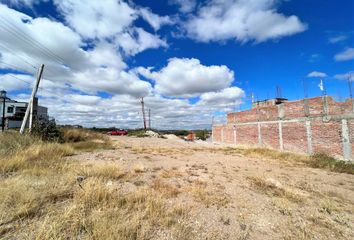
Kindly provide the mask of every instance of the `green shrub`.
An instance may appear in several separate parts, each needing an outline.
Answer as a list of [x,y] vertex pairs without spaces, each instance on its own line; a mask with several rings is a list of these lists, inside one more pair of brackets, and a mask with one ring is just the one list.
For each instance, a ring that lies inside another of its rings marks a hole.
[[323,153],[318,153],[311,156],[309,164],[311,167],[318,168],[323,168],[328,169],[331,171],[337,172],[344,173],[354,174],[354,163],[352,162],[345,161],[336,159]]
[[63,140],[63,136],[62,132],[58,128],[54,119],[50,120],[46,119],[38,119],[34,121],[33,127],[31,133],[34,136],[39,138],[44,141],[55,141],[62,142]]

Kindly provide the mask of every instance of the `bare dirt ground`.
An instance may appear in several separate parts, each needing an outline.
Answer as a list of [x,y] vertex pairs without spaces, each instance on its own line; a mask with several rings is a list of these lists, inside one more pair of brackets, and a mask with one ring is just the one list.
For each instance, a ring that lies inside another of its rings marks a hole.
[[[112,137],[115,146],[115,150],[102,150],[92,153],[84,153],[72,157],[88,165],[110,162],[118,165],[130,176],[116,182],[112,182],[112,186],[128,192],[144,187],[161,192],[170,206],[184,206],[188,217],[184,219],[186,227],[184,236],[189,236],[193,239],[354,239],[354,175],[330,172],[326,170],[310,168],[296,163],[282,161],[266,158],[251,158],[231,151],[227,148],[209,143],[189,143],[181,140],[150,138]],[[156,234],[155,239],[172,239],[166,230]]]

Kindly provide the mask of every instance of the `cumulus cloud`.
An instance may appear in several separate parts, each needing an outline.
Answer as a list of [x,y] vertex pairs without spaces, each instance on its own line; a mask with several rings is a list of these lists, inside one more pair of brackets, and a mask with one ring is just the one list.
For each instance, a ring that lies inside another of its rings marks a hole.
[[313,71],[314,72],[310,72],[307,76],[308,77],[321,77],[319,78],[327,77],[327,74],[323,72]]
[[231,103],[233,105],[242,99],[245,95],[244,91],[241,89],[237,87],[230,87],[217,92],[211,92],[205,93],[200,96],[200,101],[198,104],[211,106],[209,105],[218,106],[230,106]]
[[232,39],[242,42],[252,41],[261,42],[271,39],[276,39],[302,32],[307,29],[307,25],[301,22],[297,16],[287,16],[277,12],[277,1],[271,0],[212,0],[198,9],[198,13],[190,18],[184,25],[189,37],[201,42],[222,41]]
[[342,80],[348,80],[348,79],[352,81],[354,81],[354,71],[348,71],[350,72],[340,74],[336,74],[334,77],[335,79]]
[[195,9],[197,4],[196,0],[169,0],[169,3],[172,5],[177,5],[179,7],[179,11],[183,13],[187,13],[191,12]]
[[120,34],[116,37],[116,44],[122,48],[126,55],[135,55],[147,49],[153,48],[151,49],[162,47],[167,47],[168,45],[166,41],[159,38],[161,37],[157,36],[150,33],[141,28],[132,28],[131,30],[124,33]]
[[100,38],[111,37],[118,33],[122,32],[125,28],[129,27],[138,16],[136,10],[131,7],[124,1],[110,0],[106,0],[103,5],[100,1],[70,0],[54,0],[57,7],[64,17],[67,23],[77,32],[85,38]]
[[173,24],[173,22],[170,18],[169,16],[160,16],[151,12],[151,10],[147,8],[141,8],[139,11],[139,12],[143,19],[149,23],[153,28],[156,31],[160,29],[163,25]]
[[354,48],[348,48],[343,51],[335,55],[334,59],[337,61],[346,61],[354,59]]
[[[57,0],[55,3],[65,21],[61,22],[43,17],[31,17],[0,3],[0,16],[7,21],[1,21],[0,34],[0,67],[5,73],[0,75],[0,85],[8,91],[11,98],[21,101],[28,101],[30,92],[37,69],[40,64],[45,63],[44,75],[38,93],[40,104],[47,106],[50,114],[61,124],[79,124],[89,127],[95,126],[142,127],[141,107],[138,99],[144,95],[147,109],[151,107],[153,127],[166,129],[171,128],[179,129],[186,128],[210,128],[213,112],[232,111],[235,104],[240,104],[241,91],[234,87],[230,87],[234,79],[234,73],[227,66],[205,66],[198,59],[172,58],[165,67],[159,70],[144,68],[131,69],[125,59],[148,49],[169,46],[159,35],[150,33],[133,23],[140,13],[138,7],[133,7],[122,1],[106,1],[111,9],[104,6],[96,8],[96,3],[92,1]],[[120,16],[112,16],[111,10],[122,10],[128,10]],[[154,24],[156,30],[166,23],[155,23],[150,18],[150,24]],[[153,80],[153,84],[141,79],[141,75]],[[191,103],[187,97],[196,97],[197,103]],[[22,35],[28,40],[20,39],[18,34],[12,34],[13,30]],[[165,96],[180,97],[177,99],[165,98]],[[111,23],[123,19],[118,24]],[[36,3],[28,1],[29,5]],[[42,32],[46,32],[45,39]]]
[[191,97],[199,95],[206,92],[221,90],[229,86],[234,79],[234,72],[224,65],[218,66],[215,65],[209,66],[202,65],[198,59],[178,58],[170,58],[168,62],[167,66],[158,71],[151,71],[151,69],[143,68],[139,68],[138,72],[145,77],[155,81],[155,89],[157,92],[166,96],[177,97]]
[[1,85],[0,90],[12,91],[13,90],[21,90],[26,89],[30,86],[27,82],[31,83],[33,79],[33,77],[27,75],[19,74],[0,74],[0,83]]
[[[0,41],[0,46],[1,60],[6,63],[12,66],[16,66],[16,71],[20,70],[31,75],[35,74],[36,70],[32,66],[38,66],[42,63],[46,64],[44,78],[49,79],[53,81],[69,83],[75,88],[92,93],[102,91],[107,91],[113,94],[131,94],[134,96],[142,96],[146,95],[150,92],[151,88],[150,84],[139,79],[134,72],[129,71],[119,52],[119,47],[114,44],[102,41],[97,43],[93,47],[86,51],[81,48],[86,45],[80,35],[61,23],[45,18],[34,18],[9,8],[7,6],[0,4],[0,13],[12,24],[2,21],[3,28],[0,28],[0,35],[3,36]],[[140,45],[136,45],[131,51],[138,52],[150,48],[157,47],[155,39],[141,29],[137,29],[138,33],[137,42],[145,42]],[[19,34],[11,34],[15,31],[21,33],[24,37],[19,38]],[[46,37],[42,38],[44,30],[46,33]],[[158,44],[164,44],[164,41]]]
[[46,2],[49,0],[6,0],[5,2],[9,4],[9,5],[16,6],[21,6],[25,5],[26,6],[31,7],[35,4],[37,4],[42,1],[42,2]]

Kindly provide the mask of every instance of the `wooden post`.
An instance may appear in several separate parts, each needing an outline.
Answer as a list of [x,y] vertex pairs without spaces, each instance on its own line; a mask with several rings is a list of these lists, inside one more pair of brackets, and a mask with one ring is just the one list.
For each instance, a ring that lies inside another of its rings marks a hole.
[[145,115],[144,102],[144,98],[141,98],[142,110],[143,118],[144,130],[146,130],[146,119]]
[[[26,112],[23,120],[22,123],[20,131],[20,134],[23,134],[25,129],[26,124],[29,116],[30,112],[34,99],[35,96],[37,92],[42,75],[44,68],[44,64],[42,64],[39,69],[38,71],[37,78],[35,85],[33,88],[30,100],[26,110]],[[30,127],[31,129],[32,120],[31,120],[33,116],[31,116],[30,123]]]

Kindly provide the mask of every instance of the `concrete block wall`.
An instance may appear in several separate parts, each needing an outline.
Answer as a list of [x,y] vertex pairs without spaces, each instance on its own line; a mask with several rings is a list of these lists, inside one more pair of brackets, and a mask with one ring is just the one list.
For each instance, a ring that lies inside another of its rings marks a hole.
[[245,145],[270,148],[293,152],[313,154],[314,153],[325,153],[338,158],[348,160],[354,160],[354,110],[353,101],[349,100],[345,102],[336,102],[330,97],[318,97],[316,98],[287,102],[277,105],[262,107],[256,107],[252,109],[240,112],[228,114],[227,120],[227,124],[221,125],[213,126],[213,141],[237,145]]

